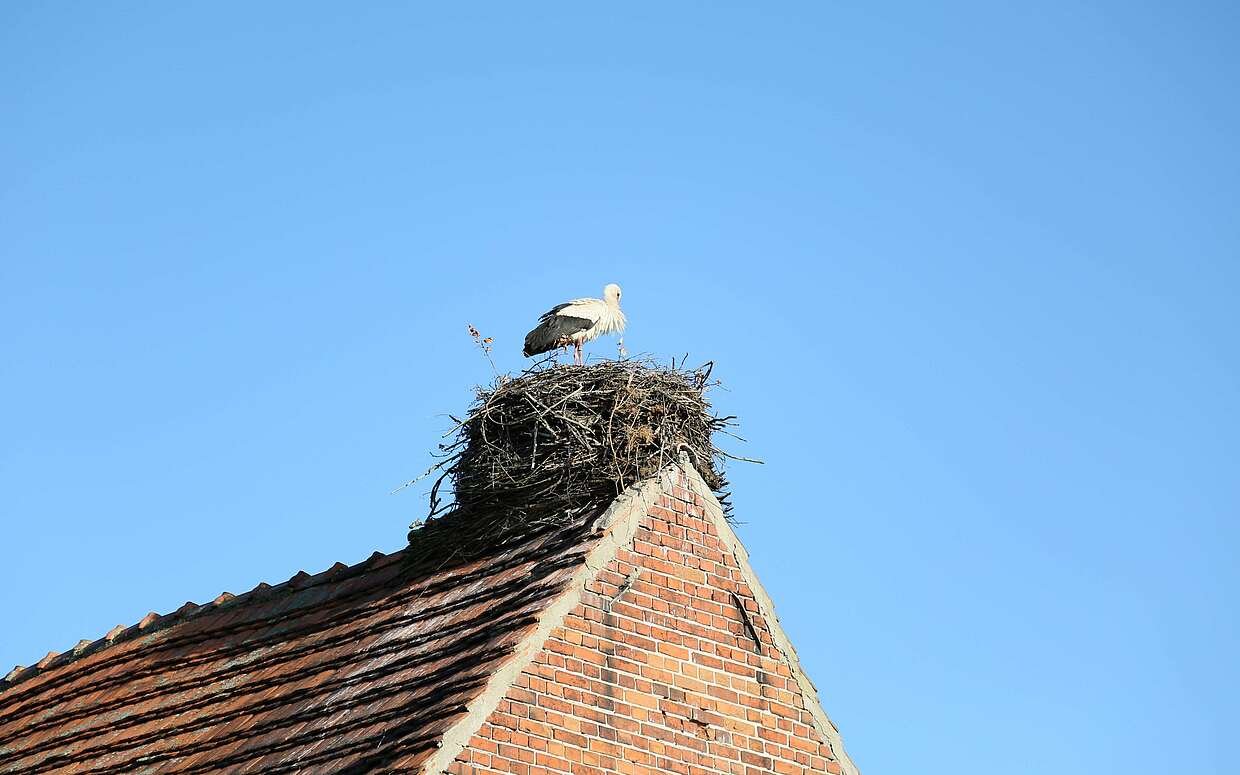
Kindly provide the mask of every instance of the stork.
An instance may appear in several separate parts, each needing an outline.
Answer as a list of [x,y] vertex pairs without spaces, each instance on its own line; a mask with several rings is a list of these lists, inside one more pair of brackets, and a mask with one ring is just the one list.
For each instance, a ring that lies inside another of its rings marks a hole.
[[621,288],[613,283],[604,287],[603,299],[591,298],[581,298],[557,305],[540,317],[539,323],[525,338],[523,354],[529,357],[563,347],[574,346],[574,362],[581,366],[584,362],[582,345],[606,333],[623,333],[627,320],[620,308]]

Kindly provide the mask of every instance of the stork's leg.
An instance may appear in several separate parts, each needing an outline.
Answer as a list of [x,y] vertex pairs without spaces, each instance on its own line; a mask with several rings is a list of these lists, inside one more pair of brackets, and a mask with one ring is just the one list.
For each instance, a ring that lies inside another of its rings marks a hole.
[[578,365],[584,365],[583,350],[582,342],[578,340],[575,343],[575,363]]

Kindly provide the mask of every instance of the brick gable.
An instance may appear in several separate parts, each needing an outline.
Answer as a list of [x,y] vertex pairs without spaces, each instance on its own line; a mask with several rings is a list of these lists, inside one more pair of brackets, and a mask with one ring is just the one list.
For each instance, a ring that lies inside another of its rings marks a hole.
[[626,773],[676,772],[684,775],[780,773],[856,773],[775,620],[770,605],[713,496],[691,469],[677,468],[634,519],[635,531],[585,584],[573,606],[506,688],[492,711],[459,748],[440,753],[455,756],[445,769],[454,775],[581,773]]

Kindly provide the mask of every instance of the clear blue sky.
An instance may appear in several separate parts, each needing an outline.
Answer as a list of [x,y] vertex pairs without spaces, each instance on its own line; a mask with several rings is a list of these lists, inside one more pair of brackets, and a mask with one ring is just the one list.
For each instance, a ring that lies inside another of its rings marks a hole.
[[631,350],[714,360],[729,389],[715,397],[768,465],[732,468],[742,537],[851,752],[865,773],[1235,773],[1238,676],[1240,505],[1240,98],[1240,6],[1221,2],[1001,3],[565,4],[7,3],[0,8],[0,519],[0,664],[28,663],[145,615],[402,547],[406,525],[425,512],[424,488],[388,492],[425,468],[440,434],[490,370],[464,332],[469,321],[494,339],[501,368],[520,368],[520,337],[547,306],[623,284]]

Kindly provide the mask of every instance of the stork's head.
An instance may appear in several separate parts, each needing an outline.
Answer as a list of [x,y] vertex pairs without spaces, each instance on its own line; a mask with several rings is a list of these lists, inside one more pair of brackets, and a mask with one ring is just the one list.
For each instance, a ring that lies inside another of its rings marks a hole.
[[621,295],[621,288],[616,284],[612,283],[605,286],[603,293],[604,300],[609,304],[616,306],[619,306]]

